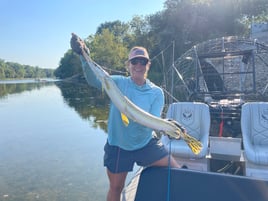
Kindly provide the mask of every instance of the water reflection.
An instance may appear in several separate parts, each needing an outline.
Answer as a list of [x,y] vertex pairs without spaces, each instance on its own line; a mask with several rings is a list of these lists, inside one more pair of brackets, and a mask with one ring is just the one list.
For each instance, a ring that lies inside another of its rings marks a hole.
[[99,122],[107,120],[107,105],[109,100],[105,98],[103,94],[86,86],[60,82],[56,82],[56,86],[54,83],[33,83],[11,84],[0,84],[0,201],[31,201],[35,200],[44,201],[72,201],[76,200],[83,201],[98,201],[105,200],[108,182],[102,162],[103,152],[103,146],[106,140],[106,125]]
[[21,93],[25,91],[30,91],[35,89],[39,89],[42,87],[50,85],[54,85],[54,83],[52,82],[24,82],[20,83],[16,82],[3,82],[1,83],[0,84],[0,99],[5,97],[10,94],[16,94]]
[[17,82],[13,82],[3,83],[5,82],[0,83],[0,99],[4,99],[10,94],[19,94],[26,91],[31,91],[36,89],[40,89],[43,87],[56,85],[60,90],[66,104],[72,108],[74,108],[81,118],[85,120],[89,120],[93,122],[92,126],[95,128],[99,127],[107,133],[107,128],[108,108],[109,100],[104,92],[100,92],[100,91],[85,84],[78,84],[67,82],[63,82],[59,81],[55,82],[35,82],[29,81],[21,82],[23,81]]
[[89,120],[89,119],[94,122],[92,126],[96,128],[97,127],[102,128],[106,133],[107,131],[108,106],[109,100],[104,92],[100,92],[100,91],[87,85],[80,85],[76,86],[72,83],[61,82],[57,82],[56,84],[60,89],[65,101],[70,107],[74,108],[76,112],[80,115],[80,117],[84,119]]

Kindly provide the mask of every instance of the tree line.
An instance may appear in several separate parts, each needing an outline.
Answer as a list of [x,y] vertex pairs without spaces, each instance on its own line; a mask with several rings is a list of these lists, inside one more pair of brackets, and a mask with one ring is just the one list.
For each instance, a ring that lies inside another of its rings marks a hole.
[[42,78],[47,77],[49,78],[54,77],[54,70],[52,69],[44,69],[27,65],[23,65],[18,63],[12,62],[5,62],[4,60],[0,59],[0,79],[11,79],[18,78],[16,79],[29,78]]
[[[100,24],[94,35],[90,35],[84,39],[91,52],[90,57],[101,65],[108,68],[110,73],[117,73],[119,70],[125,72],[125,64],[130,48],[137,45],[146,47],[149,51],[152,61],[152,67],[149,73],[149,78],[155,82],[161,85],[162,73],[166,67],[171,66],[173,61],[193,46],[201,42],[219,37],[235,35],[237,36],[250,37],[250,26],[252,22],[268,22],[268,0],[200,0],[166,0],[161,11],[145,16],[135,16],[128,22],[123,22],[119,20]],[[70,48],[60,60],[60,65],[55,71],[55,75],[60,78],[70,77],[81,72],[81,64],[78,55],[74,54]]]
[[[152,61],[152,67],[149,73],[149,78],[158,84],[161,84],[163,71],[168,67],[171,66],[173,61],[193,46],[204,41],[220,37],[234,35],[247,37],[251,36],[249,27],[252,22],[268,22],[268,0],[226,0],[222,1],[216,0],[166,0],[161,11],[145,16],[136,15],[128,22],[123,22],[119,20],[101,23],[97,29],[95,34],[91,35],[84,39],[91,52],[90,57],[102,66],[107,67],[110,73],[125,72],[125,64],[130,48],[137,45],[143,46],[147,48],[150,54]],[[59,66],[55,71],[50,69],[43,69],[11,62],[6,62],[0,59],[0,79],[9,78],[25,78],[48,77],[55,76],[63,79],[82,73],[79,57],[69,48],[60,60]]]

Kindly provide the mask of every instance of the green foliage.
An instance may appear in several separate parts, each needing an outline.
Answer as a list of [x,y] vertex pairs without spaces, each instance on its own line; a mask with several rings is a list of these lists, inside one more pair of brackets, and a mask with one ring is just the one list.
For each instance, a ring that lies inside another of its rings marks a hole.
[[29,91],[41,88],[41,87],[46,86],[53,85],[53,82],[43,82],[29,83],[25,82],[27,83],[23,83],[5,84],[0,84],[0,99],[2,99],[6,97],[7,95],[12,94],[16,94],[23,93],[25,91]]
[[[180,56],[194,45],[203,41],[220,37],[233,35],[249,37],[249,26],[253,20],[258,21],[268,21],[268,0],[166,0],[162,11],[146,16],[134,16],[128,23],[124,23],[118,20],[111,22],[102,23],[98,28],[96,34],[90,36],[86,39],[86,43],[91,51],[91,57],[102,66],[106,66],[112,69],[123,70],[125,61],[127,57],[129,49],[137,45],[143,46],[147,48],[152,58],[152,67],[149,73],[149,78],[156,83],[161,83],[163,79],[163,71],[172,65],[172,61]],[[71,76],[77,72],[76,68],[80,69],[80,62],[75,62],[70,58],[62,58],[60,66],[55,72],[58,77],[64,77]],[[64,57],[70,57],[69,53],[64,55]],[[169,45],[174,43],[174,46]]]
[[128,38],[129,32],[129,25],[126,23],[120,22],[122,21],[116,20],[118,21],[111,22],[107,22],[103,23],[99,26],[97,30],[96,35],[100,35],[104,32],[102,31],[108,30],[115,38],[117,40],[121,42],[123,42]]
[[110,32],[109,29],[103,29],[101,33],[100,34],[96,34],[93,40],[90,44],[91,57],[98,63],[103,66],[106,66],[112,69],[122,70],[125,66],[124,64],[126,60],[128,54],[128,50],[124,45],[122,40],[120,40],[121,36],[116,37],[113,33]]
[[81,62],[79,56],[71,50],[68,50],[65,54],[63,58],[61,58],[60,62],[60,66],[55,70],[54,75],[57,77],[62,79],[67,78],[80,73],[82,72]]
[[15,79],[30,78],[43,78],[47,77],[49,78],[53,77],[53,74],[54,70],[52,69],[44,69],[27,65],[22,65],[18,63],[10,62],[5,62],[4,60],[0,59],[0,79],[12,79],[17,78]]

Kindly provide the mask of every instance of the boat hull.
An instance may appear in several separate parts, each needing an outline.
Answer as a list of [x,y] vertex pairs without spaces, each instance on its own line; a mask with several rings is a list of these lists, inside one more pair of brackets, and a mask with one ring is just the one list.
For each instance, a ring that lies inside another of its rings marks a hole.
[[165,200],[176,201],[180,200],[195,201],[205,200],[208,201],[225,201],[229,200],[242,201],[254,200],[259,201],[268,201],[268,181],[249,177],[222,174],[207,172],[196,171],[185,169],[174,169],[154,167],[150,167],[143,170],[140,174],[136,194],[131,200],[140,201],[148,200],[161,201]]

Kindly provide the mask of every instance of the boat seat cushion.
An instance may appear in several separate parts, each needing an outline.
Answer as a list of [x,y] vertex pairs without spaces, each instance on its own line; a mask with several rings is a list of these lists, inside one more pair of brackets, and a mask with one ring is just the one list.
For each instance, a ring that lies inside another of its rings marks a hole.
[[201,152],[197,155],[193,154],[193,153],[184,140],[180,139],[181,140],[170,139],[166,136],[162,136],[162,141],[168,149],[171,142],[171,153],[175,155],[180,157],[193,158],[202,158],[206,156],[208,147],[208,143],[210,124],[210,117],[209,108],[206,104],[202,103],[194,102],[178,102],[170,105],[167,112],[166,118],[175,120],[183,126],[187,131],[190,135],[201,141],[203,148]]
[[264,165],[268,165],[268,102],[253,102],[251,103],[247,103],[242,106],[241,121],[241,127],[243,138],[243,143],[246,157],[250,161],[256,164]]

